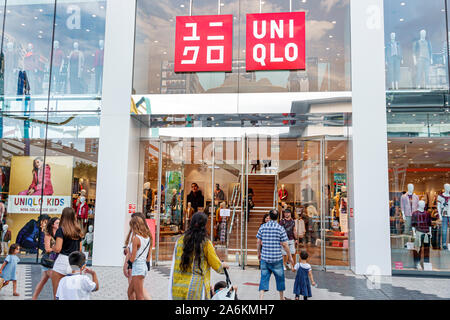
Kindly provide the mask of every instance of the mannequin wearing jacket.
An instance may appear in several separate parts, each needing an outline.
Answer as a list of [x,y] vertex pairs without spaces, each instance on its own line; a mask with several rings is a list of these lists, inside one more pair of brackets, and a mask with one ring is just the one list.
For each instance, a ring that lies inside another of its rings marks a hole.
[[396,34],[391,32],[391,38],[390,42],[386,46],[386,59],[388,72],[389,82],[390,88],[393,89],[398,90],[399,86],[400,68],[403,58],[402,53],[402,49],[400,43],[396,39]]
[[77,207],[77,217],[80,227],[83,231],[84,232],[85,231],[85,227],[87,223],[88,215],[88,206],[86,202],[86,198],[84,196],[80,196],[80,202]]
[[410,233],[411,231],[411,219],[412,213],[416,211],[418,207],[419,199],[417,195],[413,193],[414,189],[414,185],[412,184],[408,184],[408,192],[403,195],[402,195],[400,203],[403,218],[405,222],[405,228],[404,232],[406,233]]
[[415,241],[413,253],[414,257],[414,262],[418,270],[421,270],[421,266],[420,264],[422,248],[424,253],[424,263],[429,263],[429,258],[431,238],[432,234],[431,233],[432,224],[431,226],[431,216],[429,212],[425,210],[425,202],[422,200],[418,202],[418,208],[413,212],[412,217],[412,228]]
[[49,165],[45,165],[44,176],[44,184],[42,178],[42,172],[43,162],[42,158],[38,157],[33,162],[33,168],[32,173],[33,177],[32,182],[28,189],[19,193],[19,195],[40,195],[43,193],[44,196],[50,196],[54,193],[52,184],[51,179],[51,171]]
[[445,184],[444,187],[444,192],[437,197],[437,205],[438,211],[440,218],[442,221],[442,241],[443,249],[447,249],[447,231],[449,224],[450,214],[450,208],[449,210],[450,202],[450,184]]

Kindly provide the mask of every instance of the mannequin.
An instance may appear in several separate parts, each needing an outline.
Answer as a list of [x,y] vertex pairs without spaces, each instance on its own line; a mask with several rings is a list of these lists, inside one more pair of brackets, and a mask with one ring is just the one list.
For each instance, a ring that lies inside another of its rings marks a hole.
[[185,229],[186,231],[189,227],[189,224],[193,214],[195,213],[193,208],[191,202],[188,202],[187,205],[187,207],[185,211]]
[[9,226],[6,224],[4,224],[2,228],[1,239],[1,255],[7,255],[8,253],[9,245],[11,238],[11,231],[9,230]]
[[449,206],[450,204],[450,184],[446,183],[444,186],[444,192],[440,195],[438,196],[437,201],[437,206],[439,215],[442,221],[442,241],[443,249],[447,249],[447,232],[449,224],[450,214]]
[[429,255],[431,239],[431,215],[425,209],[425,203],[422,199],[418,204],[417,210],[413,212],[411,226],[412,226],[413,236],[415,240],[413,253],[414,257],[414,262],[418,270],[422,269],[420,264],[422,247],[424,252],[424,263],[429,263]]
[[34,52],[34,47],[32,43],[29,43],[27,47],[27,51],[24,57],[24,62],[23,60],[24,68],[25,72],[26,72],[29,83],[31,93],[34,94],[38,93],[37,92],[38,83],[38,65],[37,58]]
[[215,203],[216,202],[225,200],[225,196],[223,190],[221,189],[219,184],[216,184],[216,188],[214,192]]
[[425,38],[427,34],[426,30],[420,30],[420,39],[413,43],[413,60],[416,67],[416,87],[420,89],[421,88],[426,88],[428,84],[429,74],[430,65],[433,64],[432,55],[432,49],[430,41]]
[[306,187],[302,190],[303,202],[308,203],[314,202],[315,200],[315,194],[310,185],[308,184],[306,184]]
[[96,50],[95,55],[94,61],[95,81],[95,92],[100,95],[102,88],[102,77],[103,73],[104,57],[104,40],[99,40],[99,48]]
[[4,91],[6,95],[15,95],[17,91],[17,78],[18,78],[17,74],[19,69],[18,62],[18,55],[13,42],[7,42],[7,48],[5,54],[5,66],[4,73],[5,83],[5,87]]
[[345,219],[348,212],[347,194],[346,187],[347,186],[342,186],[341,191],[339,205],[339,213],[340,211],[339,218],[339,223],[342,232],[347,232],[348,230],[347,220],[343,220]]
[[283,184],[282,183],[281,187],[278,192],[279,200],[282,201],[286,200],[288,196],[288,192],[285,188],[285,185]]
[[83,232],[87,229],[84,227],[86,227],[88,216],[88,205],[87,205],[85,196],[81,195],[79,199],[80,199],[80,202],[77,207],[77,217],[80,227],[83,231]]
[[152,201],[153,199],[153,193],[150,187],[150,182],[145,182],[143,188],[143,204],[144,212],[147,216],[150,213],[153,205]]
[[396,39],[396,33],[392,32],[390,36],[390,42],[386,46],[386,58],[390,88],[398,91],[399,85],[400,69],[400,65],[403,64],[403,60],[402,51],[400,44]]
[[79,50],[79,46],[78,42],[74,42],[73,46],[73,50],[69,56],[69,64],[68,69],[70,88],[70,92],[73,94],[79,94],[83,93],[82,84],[82,79],[84,64],[84,57],[83,53]]
[[407,189],[408,187],[408,192],[403,195],[402,195],[400,203],[403,219],[405,222],[405,226],[404,233],[410,234],[411,230],[411,219],[412,213],[416,211],[418,207],[418,204],[419,200],[418,196],[414,194],[414,185],[412,184],[408,184]]
[[60,93],[64,93],[62,89],[63,87],[63,80],[61,75],[62,73],[65,60],[64,52],[61,50],[59,45],[59,41],[55,40],[54,43],[53,64],[53,77],[55,92]]
[[85,250],[85,252],[88,252],[90,257],[92,256],[93,239],[94,235],[93,230],[93,225],[89,225],[88,230],[83,241],[83,246]]

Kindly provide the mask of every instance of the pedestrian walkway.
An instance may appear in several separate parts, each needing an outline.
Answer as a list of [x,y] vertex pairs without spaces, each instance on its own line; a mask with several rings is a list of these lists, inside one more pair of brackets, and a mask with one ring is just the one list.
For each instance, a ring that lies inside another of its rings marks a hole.
[[[314,271],[314,277],[319,287],[312,289],[313,296],[311,300],[358,300],[362,299],[381,300],[391,299],[398,300],[421,300],[450,299],[450,279],[442,278],[385,277],[381,277],[379,283],[373,284],[366,276],[356,276],[350,271]],[[100,290],[92,294],[92,300],[120,300],[127,299],[127,280],[123,275],[121,267],[93,267],[99,278]],[[18,265],[17,273],[19,297],[12,297],[12,284],[6,287],[0,291],[0,300],[30,300],[33,292],[41,277],[40,265]],[[258,298],[258,289],[260,272],[256,267],[242,270],[237,266],[230,266],[230,276],[234,285],[238,285],[238,297],[242,300],[254,300]],[[153,268],[145,280],[145,286],[154,300],[168,299],[168,286],[170,271],[170,263],[163,263]],[[292,292],[295,276],[294,272],[286,271],[286,297],[291,298],[295,297]],[[265,300],[278,299],[278,294],[275,287],[275,281],[273,276],[270,283],[270,291],[265,294]],[[38,299],[47,300],[52,299],[51,285],[49,280]],[[212,283],[223,280],[223,276],[211,271]]]

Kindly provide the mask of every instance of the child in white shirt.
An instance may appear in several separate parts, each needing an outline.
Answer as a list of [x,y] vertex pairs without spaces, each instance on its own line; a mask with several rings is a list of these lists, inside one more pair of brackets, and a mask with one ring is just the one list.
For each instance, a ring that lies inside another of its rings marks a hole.
[[[59,283],[56,295],[56,299],[61,300],[90,300],[90,293],[99,290],[99,285],[97,276],[94,270],[86,268],[86,258],[83,253],[76,251],[70,254],[68,258],[69,259],[69,263],[72,269],[72,273],[62,278]],[[86,275],[82,273],[84,272],[92,276],[92,280]]]

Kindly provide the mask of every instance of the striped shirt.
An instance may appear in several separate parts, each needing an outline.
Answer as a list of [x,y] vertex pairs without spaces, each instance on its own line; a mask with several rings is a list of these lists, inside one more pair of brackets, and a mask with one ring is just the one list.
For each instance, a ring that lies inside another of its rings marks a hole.
[[262,260],[268,263],[274,263],[278,262],[283,259],[281,249],[282,248],[281,243],[283,242],[287,242],[288,238],[285,229],[281,226],[275,221],[269,221],[261,226],[259,229],[256,237],[261,240],[262,244],[261,255],[261,260]]

